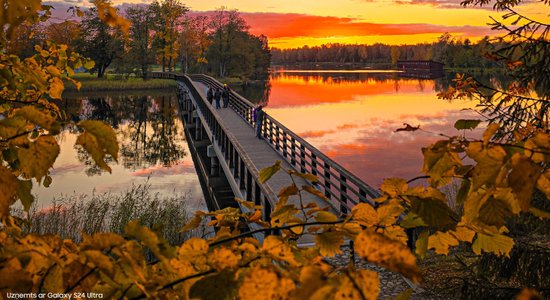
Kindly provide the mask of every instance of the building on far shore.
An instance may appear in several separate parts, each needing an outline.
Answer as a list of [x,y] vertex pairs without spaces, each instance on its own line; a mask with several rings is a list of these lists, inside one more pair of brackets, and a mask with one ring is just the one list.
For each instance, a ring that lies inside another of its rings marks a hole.
[[443,63],[438,62],[431,60],[409,60],[403,61],[399,60],[401,61],[397,61],[397,69],[404,72],[399,75],[405,77],[426,78],[428,79],[442,77],[444,74]]

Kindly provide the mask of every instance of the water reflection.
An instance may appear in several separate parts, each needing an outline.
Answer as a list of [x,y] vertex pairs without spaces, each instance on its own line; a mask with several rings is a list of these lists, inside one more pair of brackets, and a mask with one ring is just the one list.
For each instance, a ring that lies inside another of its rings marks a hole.
[[[421,147],[426,146],[440,138],[440,134],[459,134],[452,126],[456,120],[462,118],[480,118],[472,109],[477,105],[471,101],[449,101],[439,100],[436,95],[440,91],[446,89],[452,82],[448,77],[437,79],[423,79],[401,78],[397,74],[385,73],[376,74],[368,73],[320,73],[276,72],[270,76],[270,94],[266,110],[271,115],[314,145],[326,154],[370,184],[377,185],[385,178],[396,176],[406,178],[412,178],[420,174],[422,163]],[[412,133],[408,132],[394,132],[404,124],[421,125],[422,131]]]
[[89,154],[80,147],[73,147],[78,133],[76,128],[66,128],[59,137],[61,152],[53,167],[54,182],[50,188],[37,187],[33,190],[42,204],[46,204],[54,197],[60,194],[85,194],[123,191],[135,184],[142,184],[148,180],[153,193],[169,194],[175,192],[191,192],[192,197],[198,199],[202,198],[197,176],[183,135],[183,125],[178,117],[178,108],[174,92],[157,96],[141,95],[110,95],[67,97],[60,105],[72,120],[94,119],[104,121],[115,128],[120,147],[119,156],[119,164],[109,163],[112,169],[112,174],[103,172],[94,164]]

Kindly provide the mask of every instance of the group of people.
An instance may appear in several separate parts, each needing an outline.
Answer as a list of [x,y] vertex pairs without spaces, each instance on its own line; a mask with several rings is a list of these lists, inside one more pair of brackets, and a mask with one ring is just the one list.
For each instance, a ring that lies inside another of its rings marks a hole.
[[210,103],[214,104],[213,101],[215,101],[215,105],[216,109],[220,109],[220,100],[224,101],[223,102],[223,106],[224,108],[228,107],[230,94],[230,90],[226,83],[223,88],[224,89],[217,88],[219,87],[213,88],[212,86],[208,86],[207,91],[207,99]]
[[[208,103],[214,104],[215,100],[215,108],[220,110],[220,100],[222,100],[224,108],[228,107],[229,103],[230,94],[230,90],[226,83],[222,89],[217,87],[215,88],[209,85],[206,92]],[[259,105],[254,108],[253,114],[253,118],[255,123],[256,137],[260,139],[262,138],[261,132],[264,115],[263,109],[262,105]]]

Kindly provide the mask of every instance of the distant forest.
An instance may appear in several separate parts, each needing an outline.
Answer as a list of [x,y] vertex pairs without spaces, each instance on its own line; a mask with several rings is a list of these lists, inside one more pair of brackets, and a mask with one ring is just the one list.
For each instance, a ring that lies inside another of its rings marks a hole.
[[447,33],[438,38],[437,42],[430,44],[426,43],[422,44],[393,46],[378,43],[371,45],[345,44],[330,44],[313,47],[306,46],[294,49],[271,49],[272,59],[272,64],[279,65],[302,63],[343,63],[390,64],[395,65],[398,60],[432,60],[444,63],[446,68],[492,68],[500,66],[494,61],[485,59],[484,56],[503,45],[490,41],[490,37],[486,37],[474,44],[468,39],[463,40],[454,38]]

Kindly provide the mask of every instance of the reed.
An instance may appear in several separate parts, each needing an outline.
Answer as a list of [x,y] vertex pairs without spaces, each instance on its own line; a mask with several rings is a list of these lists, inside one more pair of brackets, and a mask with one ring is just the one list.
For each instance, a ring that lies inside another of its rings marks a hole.
[[51,205],[40,209],[33,207],[28,214],[24,214],[20,211],[15,213],[27,218],[25,230],[29,233],[44,234],[57,234],[64,238],[80,242],[84,234],[91,234],[101,232],[112,232],[124,235],[124,228],[129,221],[135,220],[159,233],[172,245],[178,245],[193,236],[203,236],[207,226],[202,226],[193,232],[181,233],[180,230],[192,214],[192,208],[188,201],[190,194],[176,194],[164,197],[157,193],[153,195],[148,184],[134,185],[126,191],[118,194],[112,193],[85,195],[63,195],[53,199]]

